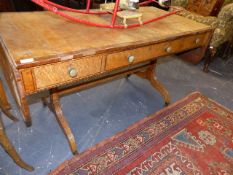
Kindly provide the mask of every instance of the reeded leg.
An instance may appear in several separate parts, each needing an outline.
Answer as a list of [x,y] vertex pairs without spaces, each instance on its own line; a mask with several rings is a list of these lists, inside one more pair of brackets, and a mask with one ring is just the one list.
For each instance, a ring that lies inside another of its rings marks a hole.
[[23,168],[29,171],[33,171],[34,169],[34,168],[27,164],[21,159],[19,155],[16,151],[14,147],[13,147],[4,131],[4,129],[3,124],[1,120],[1,115],[0,117],[0,144],[3,148],[6,151],[16,164],[22,168]]
[[10,119],[14,121],[18,121],[18,119],[13,116],[9,111],[10,107],[11,109],[9,102],[8,102],[6,94],[3,88],[3,85],[1,79],[0,82],[0,107],[3,113]]
[[140,72],[135,75],[137,75],[142,78],[147,79],[149,80],[151,84],[162,96],[164,100],[165,104],[166,105],[170,104],[171,101],[170,98],[169,94],[165,87],[159,82],[154,72],[154,71],[156,64],[156,62],[154,65],[150,66],[150,67],[147,71],[143,72]]
[[211,62],[212,62],[217,50],[217,49],[211,46],[207,49],[207,54],[205,60],[203,71],[207,73],[209,70],[210,69],[208,69]]
[[19,107],[20,112],[21,112],[25,123],[27,127],[29,127],[33,124],[32,123],[30,112],[29,105],[27,101],[26,96],[23,91],[23,87],[21,87],[22,85],[20,82],[19,87],[19,91],[20,97],[17,98],[21,101],[17,102]]
[[59,97],[57,93],[51,93],[51,103],[53,106],[53,107],[55,114],[57,120],[67,139],[71,150],[73,154],[76,154],[77,152],[77,147],[74,136],[70,128],[68,123],[65,118],[62,112],[61,106],[59,101]]

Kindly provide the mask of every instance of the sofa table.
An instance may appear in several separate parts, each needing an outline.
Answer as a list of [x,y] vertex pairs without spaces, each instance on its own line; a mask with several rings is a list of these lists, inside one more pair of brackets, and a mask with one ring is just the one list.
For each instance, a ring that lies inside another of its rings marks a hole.
[[[77,153],[77,146],[73,135],[68,123],[63,115],[59,99],[61,95],[88,88],[119,78],[126,77],[132,74],[135,74],[150,81],[152,85],[162,96],[166,104],[170,103],[170,98],[168,93],[164,86],[159,82],[154,74],[157,58],[181,52],[180,57],[201,59],[204,55],[205,51],[208,46],[212,31],[210,27],[176,15],[170,16],[159,21],[154,22],[141,27],[130,29],[107,29],[87,26],[69,21],[54,14],[45,12],[17,13],[2,13],[0,20],[0,50],[1,62],[6,80],[17,103],[27,126],[31,126],[31,120],[28,102],[26,97],[47,89],[50,93],[50,105],[44,97],[43,102],[49,106],[55,114],[56,118],[68,140],[71,149],[73,153]],[[139,9],[143,15],[142,20],[146,20],[155,16],[160,16],[169,12],[152,7],[144,7]],[[100,16],[77,14],[83,16],[80,18],[91,18],[96,22],[103,22],[109,19]]]

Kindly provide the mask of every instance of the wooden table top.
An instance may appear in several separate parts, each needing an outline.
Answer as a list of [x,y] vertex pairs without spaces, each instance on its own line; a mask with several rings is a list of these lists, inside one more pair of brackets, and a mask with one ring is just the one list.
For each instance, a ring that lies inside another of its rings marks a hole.
[[[79,56],[91,55],[113,49],[128,47],[134,47],[150,43],[154,43],[171,38],[192,34],[206,30],[210,30],[210,27],[176,15],[169,16],[159,21],[154,22],[141,27],[130,29],[110,29],[93,27],[73,22],[47,11],[41,12],[23,12],[19,13],[15,12],[11,13],[0,13],[0,35],[1,43],[6,51],[8,52],[12,63],[15,67],[22,65],[20,60],[32,59],[39,64],[49,60],[58,61],[72,55]],[[142,21],[156,16],[160,16],[168,12],[152,7],[139,8],[143,14]],[[107,23],[110,21],[105,17],[81,14],[74,14],[83,19],[88,19],[96,22]]]

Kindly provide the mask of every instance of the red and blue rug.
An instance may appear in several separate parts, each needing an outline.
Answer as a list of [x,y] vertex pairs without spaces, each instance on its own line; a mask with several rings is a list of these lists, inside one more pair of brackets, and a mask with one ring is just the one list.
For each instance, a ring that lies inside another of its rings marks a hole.
[[109,175],[113,174],[122,175],[189,175],[233,175],[233,112],[197,92],[195,92],[185,98],[166,108],[150,116],[145,118],[118,134],[102,142],[82,153],[65,162],[53,171],[50,175],[91,175],[104,174]]

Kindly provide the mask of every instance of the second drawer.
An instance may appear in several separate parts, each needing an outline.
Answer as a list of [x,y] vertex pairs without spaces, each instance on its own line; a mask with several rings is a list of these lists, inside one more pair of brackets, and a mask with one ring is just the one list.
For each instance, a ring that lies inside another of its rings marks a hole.
[[115,69],[126,66],[138,63],[139,62],[146,61],[157,57],[169,55],[180,52],[199,47],[205,44],[207,40],[206,40],[208,37],[207,33],[202,33],[204,34],[199,34],[195,35],[182,37],[171,41],[166,41],[159,43],[147,46],[140,47],[135,49],[127,50],[125,51],[112,53],[107,55],[106,66],[106,70],[110,70]]

